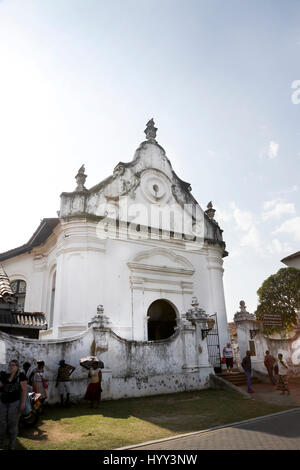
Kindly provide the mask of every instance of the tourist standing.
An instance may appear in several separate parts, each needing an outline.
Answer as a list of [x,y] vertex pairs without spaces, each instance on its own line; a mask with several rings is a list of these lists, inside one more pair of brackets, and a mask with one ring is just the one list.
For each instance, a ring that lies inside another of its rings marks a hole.
[[34,370],[31,375],[32,379],[32,384],[33,390],[35,393],[39,393],[42,395],[42,399],[44,402],[47,398],[47,392],[48,384],[46,383],[44,371],[45,364],[43,360],[38,360],[37,363],[37,369]]
[[286,391],[289,396],[290,392],[288,385],[288,367],[287,363],[283,360],[283,356],[282,354],[278,354],[278,368],[279,378],[278,389],[281,390],[281,394],[284,394]]
[[75,369],[75,367],[67,364],[66,365],[65,360],[60,360],[59,365],[59,367],[56,382],[56,388],[58,385],[58,389],[60,396],[61,402],[61,406],[63,406],[64,402],[64,392],[66,392],[66,399],[65,406],[68,407],[70,406],[70,376],[73,372]]
[[269,351],[267,350],[265,354],[264,363],[264,364],[267,369],[271,384],[274,385],[275,385],[275,381],[273,373],[274,371],[275,358],[271,355]]
[[230,343],[226,343],[228,344],[223,348],[223,357],[225,358],[226,362],[227,369],[227,373],[231,373],[232,372],[233,364],[233,351]]
[[102,374],[98,362],[93,362],[92,366],[89,371],[88,375],[90,379],[90,382],[87,388],[86,393],[84,399],[90,401],[91,403],[90,405],[92,409],[94,405],[95,401],[97,405],[97,409],[99,407],[99,403],[101,399],[101,393],[102,391],[101,386]]
[[4,441],[6,434],[8,434],[9,440],[9,451],[14,449],[18,431],[18,425],[20,414],[24,412],[27,394],[27,382],[25,374],[19,370],[19,364],[17,360],[12,360],[9,365],[9,373],[1,372],[0,377],[0,449],[4,449]]
[[31,367],[31,365],[29,362],[25,362],[23,365],[23,371],[26,377],[27,383],[27,394],[25,410],[23,412],[23,416],[28,416],[31,410],[31,404],[30,400],[29,393],[32,392],[32,387],[29,379],[31,374],[29,374],[29,371]]
[[251,372],[252,368],[251,361],[251,353],[249,350],[246,352],[246,356],[243,358],[242,362],[242,366],[244,370],[247,380],[248,393],[254,393],[254,392],[251,387]]
[[25,375],[28,382],[29,382],[29,375],[30,377],[29,371],[31,367],[31,364],[29,362],[25,362],[23,365],[23,371]]

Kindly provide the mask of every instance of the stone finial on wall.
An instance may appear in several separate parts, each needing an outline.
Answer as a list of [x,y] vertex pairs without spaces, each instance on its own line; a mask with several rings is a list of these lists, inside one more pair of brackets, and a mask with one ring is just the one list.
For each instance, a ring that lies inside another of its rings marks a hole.
[[146,139],[150,141],[151,142],[155,142],[156,135],[157,129],[155,126],[155,124],[153,118],[151,120],[150,119],[146,125],[146,128],[144,132],[146,135]]
[[240,311],[235,313],[234,317],[234,321],[236,322],[243,321],[251,321],[256,320],[256,319],[255,315],[250,313],[246,310],[247,308],[244,301],[242,299],[240,302]]
[[214,220],[214,216],[216,211],[213,207],[212,201],[210,201],[207,206],[207,210],[205,212],[208,216],[210,219]]
[[186,314],[186,319],[192,322],[192,323],[198,320],[207,320],[208,316],[204,310],[200,308],[199,307],[199,303],[197,297],[193,297],[192,300],[191,304],[192,308],[189,309]]
[[86,180],[87,176],[85,173],[85,167],[83,164],[75,177],[77,184],[75,191],[86,191],[86,189],[84,185]]
[[103,305],[98,305],[97,308],[97,314],[93,317],[92,318],[91,322],[88,323],[88,327],[101,328],[110,328],[110,324],[109,317],[108,318],[105,314],[104,316],[104,309]]

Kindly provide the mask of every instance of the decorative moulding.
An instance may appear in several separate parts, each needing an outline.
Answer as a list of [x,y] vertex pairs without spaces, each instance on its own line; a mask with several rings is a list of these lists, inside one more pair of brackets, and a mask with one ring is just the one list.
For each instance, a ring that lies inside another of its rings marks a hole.
[[160,248],[154,248],[150,250],[146,250],[139,253],[133,257],[130,263],[138,263],[144,260],[149,260],[155,256],[163,256],[173,262],[179,264],[182,268],[190,270],[195,271],[194,267],[187,259],[182,256],[178,255],[169,249],[158,247]]

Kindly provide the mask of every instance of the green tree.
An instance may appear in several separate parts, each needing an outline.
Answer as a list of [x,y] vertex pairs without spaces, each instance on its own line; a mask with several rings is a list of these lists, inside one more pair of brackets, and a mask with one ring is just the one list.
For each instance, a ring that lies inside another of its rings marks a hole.
[[280,315],[282,323],[282,328],[264,328],[264,333],[273,333],[285,330],[290,330],[297,324],[298,320],[297,310],[300,310],[300,270],[292,267],[280,269],[277,273],[267,278],[257,292],[259,299],[259,304],[256,313],[257,320],[263,321],[264,315],[269,314]]

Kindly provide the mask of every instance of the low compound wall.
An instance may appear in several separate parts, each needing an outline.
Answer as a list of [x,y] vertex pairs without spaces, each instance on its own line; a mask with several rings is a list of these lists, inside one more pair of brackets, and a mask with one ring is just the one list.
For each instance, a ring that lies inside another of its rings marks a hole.
[[20,338],[0,332],[0,371],[5,368],[10,360],[17,358],[22,365],[26,360],[35,366],[38,359],[45,361],[45,376],[49,385],[48,392],[48,403],[55,403],[60,400],[55,384],[59,360],[63,359],[68,363],[77,367],[70,382],[72,399],[77,401],[83,398],[88,382],[88,372],[78,364],[81,358],[90,355],[97,355],[104,363],[102,388],[103,392],[102,396],[104,400],[178,392],[180,391],[204,389],[209,387],[209,376],[213,373],[213,369],[208,360],[206,339],[202,340],[201,333],[197,326],[189,325],[178,329],[170,339],[153,342],[145,342],[129,341],[119,337],[111,329],[92,327],[80,335],[70,338],[55,340],[39,340]]
[[269,350],[272,355],[277,358],[279,353],[283,354],[283,358],[287,361],[289,368],[289,376],[300,376],[300,330],[296,328],[293,332],[284,334],[284,333],[271,336],[264,335],[260,326],[257,322],[251,321],[240,321],[236,323],[237,325],[237,334],[241,359],[246,355],[246,351],[250,348],[250,341],[254,343],[255,354],[251,359],[253,369],[263,374],[268,374],[264,364],[264,359],[266,350]]

